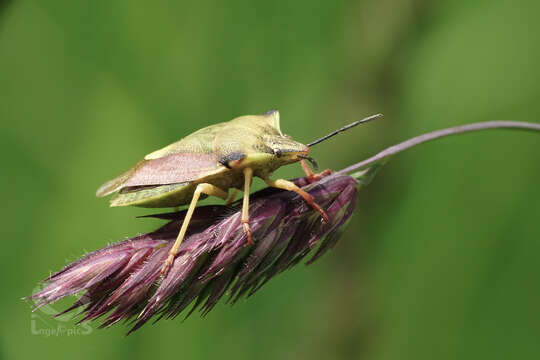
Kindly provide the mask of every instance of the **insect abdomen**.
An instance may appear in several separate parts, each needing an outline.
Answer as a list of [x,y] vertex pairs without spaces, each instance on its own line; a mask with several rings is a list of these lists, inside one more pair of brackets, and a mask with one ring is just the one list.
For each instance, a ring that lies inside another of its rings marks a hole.
[[158,207],[173,207],[183,205],[189,203],[193,194],[195,186],[192,182],[184,182],[184,183],[161,185],[153,187],[146,187],[135,189],[126,188],[111,199],[110,203],[110,207],[123,206]]

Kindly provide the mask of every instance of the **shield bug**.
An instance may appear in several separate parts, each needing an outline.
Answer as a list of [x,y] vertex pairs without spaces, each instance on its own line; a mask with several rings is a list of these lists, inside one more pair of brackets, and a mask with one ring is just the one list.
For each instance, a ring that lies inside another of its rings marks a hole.
[[[327,174],[329,170],[319,174],[314,174],[306,163],[308,159],[316,168],[316,163],[308,155],[310,147],[328,138],[359,124],[379,117],[381,114],[374,115],[349,125],[306,145],[296,141],[281,132],[279,112],[273,110],[261,115],[242,116],[232,120],[203,128],[170,145],[149,154],[132,168],[99,188],[96,193],[99,198],[116,192],[110,202],[110,206],[173,207],[189,204],[188,210],[184,219],[178,235],[161,272],[165,274],[174,261],[198,201],[201,197],[214,196],[221,198],[229,203],[233,201],[237,189],[244,191],[241,221],[249,246],[252,242],[248,213],[250,188],[253,176],[262,178],[269,186],[296,192],[312,207],[321,214],[324,221],[328,221],[327,215],[321,207],[315,203],[310,195],[292,182],[283,179],[271,180],[270,175],[278,168],[284,165],[300,161],[308,179],[312,181]],[[230,196],[227,191],[234,188]]]

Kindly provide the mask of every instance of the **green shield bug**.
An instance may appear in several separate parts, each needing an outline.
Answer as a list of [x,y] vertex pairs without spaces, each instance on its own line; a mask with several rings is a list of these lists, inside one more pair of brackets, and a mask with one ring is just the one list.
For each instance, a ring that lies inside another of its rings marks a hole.
[[[270,175],[281,166],[300,161],[309,181],[313,181],[330,172],[327,170],[319,174],[314,174],[306,163],[306,159],[316,166],[315,162],[308,155],[310,147],[326,139],[361,123],[375,119],[382,114],[374,115],[353,123],[307,145],[298,142],[281,132],[279,112],[274,110],[261,115],[251,115],[238,117],[232,120],[203,128],[170,145],[149,154],[132,168],[99,188],[95,194],[99,197],[117,193],[110,201],[110,206],[173,207],[189,204],[188,210],[184,219],[177,238],[161,271],[164,275],[172,264],[187,230],[191,218],[200,196],[216,196],[229,202],[233,201],[237,189],[243,190],[244,194],[241,220],[248,244],[253,244],[249,224],[249,194],[253,176],[261,178],[270,186],[296,192],[328,222],[327,214],[315,203],[310,195],[290,181],[282,179],[271,180]],[[230,188],[234,189],[229,197],[228,193]]]

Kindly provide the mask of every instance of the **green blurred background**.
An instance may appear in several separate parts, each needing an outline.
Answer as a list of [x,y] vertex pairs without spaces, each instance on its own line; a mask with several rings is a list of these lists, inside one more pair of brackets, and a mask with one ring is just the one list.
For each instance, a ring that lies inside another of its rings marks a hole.
[[[195,315],[186,321],[162,321],[125,338],[125,325],[98,331],[96,322],[75,329],[73,315],[54,320],[49,313],[66,307],[73,298],[31,315],[29,304],[19,299],[35,290],[37,281],[90,250],[157,227],[159,221],[134,219],[148,209],[108,208],[106,200],[94,198],[96,188],[149,153],[201,127],[242,115],[280,109],[282,129],[299,141],[309,141],[351,121],[381,111],[386,117],[312,149],[321,167],[342,168],[399,141],[430,130],[479,120],[509,119],[539,122],[540,72],[540,1],[475,1],[381,0],[349,1],[168,1],[164,2],[84,1],[5,1],[0,7],[0,102],[2,170],[2,275],[0,359],[182,358],[281,359],[450,359],[462,358],[527,359],[540,357],[540,186],[540,135],[507,130],[470,134],[425,145],[394,158],[361,194],[357,211],[339,245],[315,265],[298,267],[277,277],[253,297],[232,307],[220,303],[204,320]],[[298,165],[279,170],[276,176],[293,177],[302,174]],[[59,328],[65,330],[58,336],[46,334]]]

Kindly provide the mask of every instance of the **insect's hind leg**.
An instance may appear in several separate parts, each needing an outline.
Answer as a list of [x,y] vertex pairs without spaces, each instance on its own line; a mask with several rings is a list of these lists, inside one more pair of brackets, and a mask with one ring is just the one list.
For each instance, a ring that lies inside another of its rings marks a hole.
[[161,270],[161,275],[166,275],[166,274],[173,263],[186,232],[193,213],[201,194],[204,194],[221,198],[225,200],[227,199],[227,193],[221,189],[211,184],[207,183],[198,184],[194,192],[192,199],[185,216],[178,235],[176,240],[173,246],[169,252],[169,255],[164,265]]
[[249,225],[249,198],[250,188],[253,176],[253,170],[250,168],[243,168],[244,180],[244,193],[242,211],[241,221],[243,228],[245,234],[246,234],[248,244],[250,247],[253,243],[251,232]]

